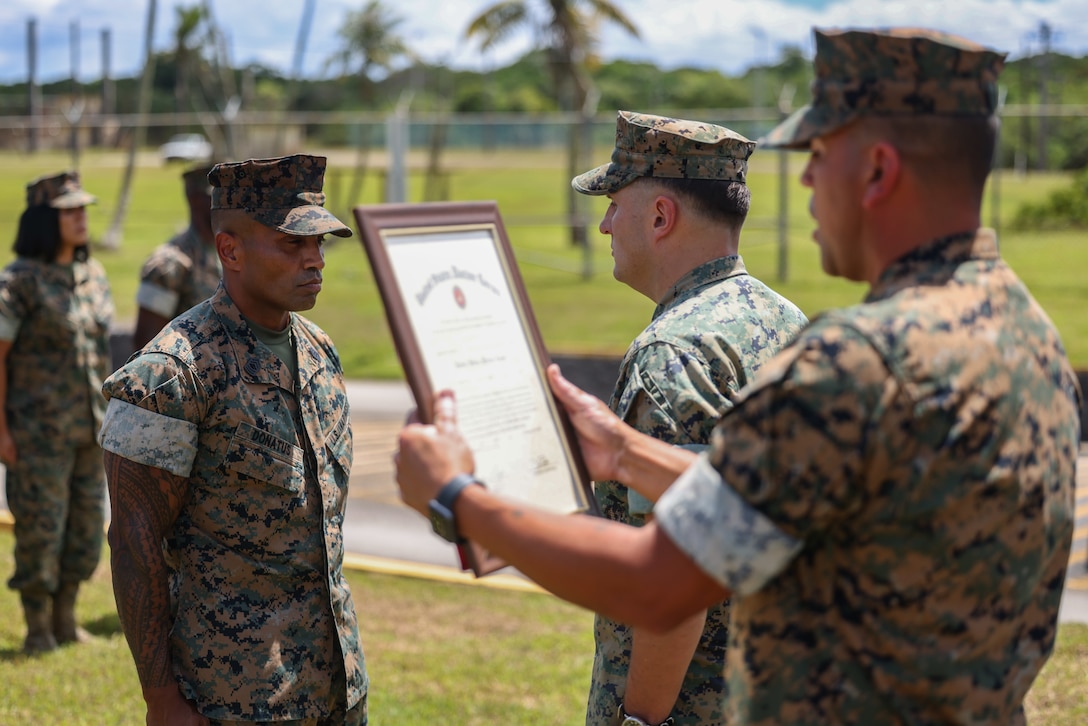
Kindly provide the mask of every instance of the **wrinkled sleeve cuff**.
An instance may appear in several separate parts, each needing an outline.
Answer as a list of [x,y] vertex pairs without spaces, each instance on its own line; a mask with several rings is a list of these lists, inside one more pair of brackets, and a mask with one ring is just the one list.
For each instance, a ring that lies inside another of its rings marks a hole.
[[703,453],[661,497],[654,510],[655,519],[668,536],[710,577],[737,595],[743,596],[756,592],[786,568],[802,547],[802,543],[782,531],[769,519],[739,496],[733,488],[723,481]]
[[19,318],[14,318],[4,315],[0,315],[0,340],[9,341],[14,341],[21,326],[22,320]]
[[139,286],[137,292],[137,302],[138,306],[166,318],[173,318],[180,298],[178,293],[146,281],[142,281]]
[[196,456],[198,432],[195,424],[160,414],[115,398],[110,399],[98,439],[103,449],[140,464],[160,468],[180,477],[189,477]]

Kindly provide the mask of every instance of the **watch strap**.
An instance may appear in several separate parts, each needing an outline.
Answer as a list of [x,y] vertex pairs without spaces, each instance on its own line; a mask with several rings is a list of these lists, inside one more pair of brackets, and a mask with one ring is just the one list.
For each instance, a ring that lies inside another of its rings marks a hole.
[[466,487],[475,484],[484,485],[472,473],[461,473],[454,477],[443,486],[429,504],[430,520],[434,531],[445,539],[451,542],[459,543],[464,541],[457,531],[456,520],[454,513],[454,505],[457,499]]
[[460,495],[464,488],[475,483],[481,483],[472,473],[462,473],[455,476],[450,480],[440,489],[435,498],[439,502],[444,506],[451,510],[456,500]]
[[[629,715],[625,711],[621,702],[610,724],[613,726],[655,726],[638,717]],[[674,721],[671,716],[657,726],[673,726]]]

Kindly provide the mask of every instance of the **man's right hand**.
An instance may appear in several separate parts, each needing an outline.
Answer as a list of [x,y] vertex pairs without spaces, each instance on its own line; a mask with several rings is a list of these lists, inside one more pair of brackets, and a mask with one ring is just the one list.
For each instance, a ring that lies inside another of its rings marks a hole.
[[579,388],[563,377],[558,366],[553,364],[546,369],[551,389],[566,410],[577,433],[580,447],[590,478],[596,481],[611,480],[620,480],[619,463],[625,444],[625,434],[635,432],[615,415],[604,402]]
[[432,415],[433,425],[418,424],[418,416],[412,415],[398,436],[398,450],[394,457],[396,476],[402,499],[409,506],[427,517],[429,504],[444,484],[457,474],[474,472],[475,464],[473,454],[458,429],[456,403],[452,391],[442,391],[437,394]]
[[143,694],[147,707],[146,726],[210,726],[210,721],[198,712],[194,704],[184,698],[176,684],[167,686],[143,688]]

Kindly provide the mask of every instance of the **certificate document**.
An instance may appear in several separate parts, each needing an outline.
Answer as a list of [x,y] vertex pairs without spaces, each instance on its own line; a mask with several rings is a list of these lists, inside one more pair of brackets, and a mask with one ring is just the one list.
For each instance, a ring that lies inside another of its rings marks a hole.
[[[544,373],[548,360],[494,203],[385,205],[355,209],[398,351],[422,417],[429,414],[435,392],[450,388],[456,395],[460,430],[475,454],[477,476],[496,494],[557,513],[581,512],[593,507],[588,480],[563,410],[553,398]],[[501,563],[482,566],[469,558],[469,564],[480,575]]]

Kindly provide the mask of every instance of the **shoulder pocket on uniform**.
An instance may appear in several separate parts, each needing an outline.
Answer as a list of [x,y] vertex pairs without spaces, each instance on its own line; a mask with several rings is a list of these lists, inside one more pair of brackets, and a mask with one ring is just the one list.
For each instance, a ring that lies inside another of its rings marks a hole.
[[236,429],[228,446],[223,465],[231,471],[249,478],[257,480],[284,490],[296,493],[303,491],[305,484],[304,451],[292,443],[243,421]]

